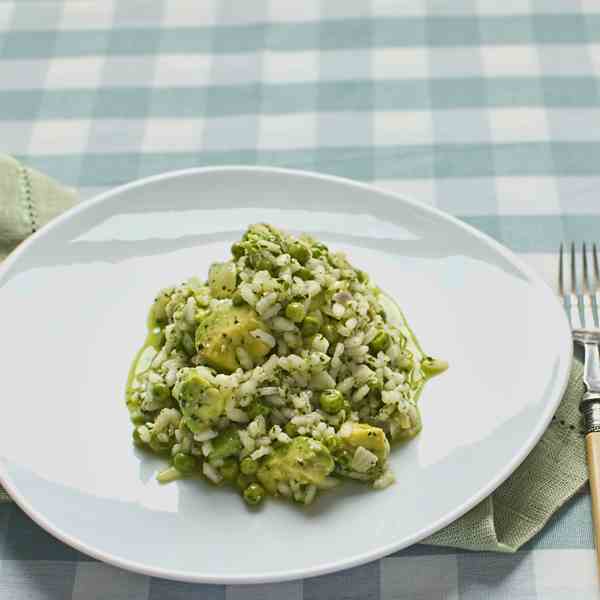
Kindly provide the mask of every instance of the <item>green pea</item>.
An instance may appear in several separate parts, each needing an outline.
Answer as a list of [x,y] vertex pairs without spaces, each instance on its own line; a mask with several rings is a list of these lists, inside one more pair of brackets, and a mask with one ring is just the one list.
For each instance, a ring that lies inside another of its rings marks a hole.
[[273,265],[272,264],[268,259],[264,258],[262,258],[259,262],[256,268],[259,271],[269,271],[269,272],[273,269]]
[[256,251],[248,254],[248,263],[250,267],[258,271],[265,270],[270,271],[271,266],[268,260],[263,257],[260,253]]
[[361,270],[357,270],[356,275],[357,273],[357,278],[360,283],[367,283],[369,279],[368,275],[363,271]]
[[322,391],[320,398],[320,403],[321,409],[330,414],[336,414],[342,409],[343,405],[344,398],[342,393],[339,390],[333,389]]
[[316,244],[312,249],[312,253],[315,258],[320,258],[327,255],[328,251],[328,247],[326,245],[322,244]]
[[328,450],[332,453],[334,453],[340,448],[341,444],[340,440],[337,436],[333,436],[331,437],[330,437],[325,440],[325,444]]
[[300,278],[305,281],[308,280],[313,279],[313,276],[310,270],[304,267],[299,268],[294,274],[294,276],[296,276]]
[[139,410],[132,411],[130,415],[131,420],[134,425],[142,425],[146,422],[146,418],[144,414]]
[[285,425],[284,429],[286,434],[290,437],[295,437],[298,433],[297,426],[293,423],[290,421]]
[[406,348],[408,340],[407,339],[402,333],[398,332],[397,336],[398,342],[398,344],[401,350]]
[[375,357],[369,354],[367,354],[364,360],[367,365],[368,366],[373,369],[374,369],[378,368],[378,359]]
[[195,469],[196,465],[196,460],[193,456],[180,452],[174,455],[173,464],[176,469],[182,473],[191,473]]
[[155,453],[163,454],[169,452],[172,445],[170,441],[164,442],[158,439],[157,435],[152,435],[150,441],[150,446]]
[[241,461],[240,465],[240,469],[243,475],[252,475],[256,473],[258,469],[258,463],[250,457],[246,457]]
[[152,390],[153,398],[159,402],[163,405],[169,404],[171,399],[171,394],[170,390],[166,384],[162,383],[157,383],[152,386]]
[[305,264],[309,259],[311,255],[310,250],[303,244],[299,242],[294,242],[291,246],[289,250],[289,254],[301,264]]
[[430,356],[425,356],[421,362],[421,366],[423,370],[428,377],[432,377],[445,371],[448,367],[448,362],[438,359],[436,359]]
[[256,483],[252,483],[244,490],[243,495],[244,499],[248,504],[253,505],[258,505],[263,501],[265,494],[264,488],[260,485]]
[[233,305],[236,306],[240,306],[244,304],[245,302],[239,290],[236,290],[232,298]]
[[372,391],[373,390],[381,390],[382,388],[382,383],[378,378],[376,375],[372,375],[367,379],[366,383]]
[[397,359],[397,368],[403,371],[409,371],[413,366],[413,356],[411,352],[407,350],[403,350],[400,354]]
[[239,489],[243,491],[244,490],[253,482],[253,478],[250,476],[242,474],[239,474],[236,480],[236,484]]
[[322,335],[332,344],[337,342],[339,338],[339,335],[334,325],[330,323],[326,323],[322,326],[321,331]]
[[306,313],[303,304],[296,302],[292,302],[287,305],[285,312],[285,316],[289,319],[296,323],[301,322],[304,318]]
[[302,326],[302,334],[305,336],[311,336],[315,334],[319,331],[320,325],[319,319],[316,316],[308,315],[304,320]]
[[239,471],[238,462],[234,459],[227,459],[224,463],[220,468],[220,472],[222,476],[226,481],[230,482],[235,481],[238,475]]
[[[195,318],[195,322],[199,324],[208,314],[208,311],[199,309],[200,310],[197,310]],[[161,344],[162,346],[162,342],[161,340]]]
[[260,415],[267,417],[271,413],[272,409],[268,406],[259,401],[255,401],[248,407],[246,411],[250,418],[253,419]]
[[133,442],[136,446],[141,447],[145,445],[142,439],[141,438],[137,428],[134,428],[132,434]]
[[384,331],[379,331],[370,343],[370,347],[373,352],[377,352],[384,351],[388,349],[391,343],[391,339],[388,333]]
[[232,254],[234,258],[238,259],[245,253],[244,248],[242,244],[238,242],[237,242],[232,245],[231,250]]
[[366,397],[367,402],[376,410],[380,401],[381,397],[381,389],[372,388]]
[[212,444],[213,448],[210,454],[210,459],[214,460],[219,459],[224,459],[237,454],[241,450],[242,446],[237,431],[234,427],[231,427],[220,433],[217,437],[212,440]]

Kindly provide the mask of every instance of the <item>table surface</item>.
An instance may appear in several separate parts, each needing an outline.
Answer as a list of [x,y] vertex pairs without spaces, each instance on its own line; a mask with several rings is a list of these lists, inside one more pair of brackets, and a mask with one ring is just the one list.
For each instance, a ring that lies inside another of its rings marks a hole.
[[[313,170],[360,179],[405,194],[460,217],[512,248],[553,284],[556,274],[556,249],[562,240],[594,240],[600,224],[600,4],[560,0],[550,2],[506,0],[406,2],[387,0],[331,2],[281,0],[176,2],[102,1],[39,2],[22,0],[0,2],[0,149],[80,189],[83,198],[136,178],[184,167],[229,164],[263,164]],[[502,598],[587,599],[598,597],[588,498],[583,494],[570,503],[533,542],[515,555],[470,553],[418,545],[376,562],[337,574],[283,584],[238,587],[183,584],[133,574],[99,563],[58,542],[34,524],[12,504],[0,505],[0,599],[271,599],[449,599]]]

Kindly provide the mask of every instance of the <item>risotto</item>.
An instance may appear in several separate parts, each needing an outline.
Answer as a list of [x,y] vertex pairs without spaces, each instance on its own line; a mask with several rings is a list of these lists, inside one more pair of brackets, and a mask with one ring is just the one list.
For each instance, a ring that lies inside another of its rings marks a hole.
[[229,260],[211,265],[206,282],[195,278],[160,291],[150,310],[148,338],[134,360],[127,385],[126,399],[133,425],[134,444],[164,457],[170,464],[156,476],[162,483],[185,477],[201,477],[216,485],[229,484],[237,488],[248,505],[259,505],[268,494],[310,505],[318,493],[351,478],[381,490],[395,481],[388,463],[391,443],[411,440],[422,429],[417,399],[428,377],[444,371],[448,364],[424,355],[397,305],[379,290],[366,273],[352,266],[344,255],[306,235],[295,237],[264,223],[250,226],[239,242],[233,243]]

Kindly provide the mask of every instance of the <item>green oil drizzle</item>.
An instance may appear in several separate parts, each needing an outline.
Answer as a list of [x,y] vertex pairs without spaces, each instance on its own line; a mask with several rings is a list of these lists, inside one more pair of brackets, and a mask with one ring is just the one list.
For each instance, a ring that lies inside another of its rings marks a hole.
[[425,382],[429,379],[443,372],[449,366],[443,361],[438,360],[434,361],[440,366],[433,371],[429,371],[423,368],[423,363],[427,361],[433,361],[434,359],[424,353],[413,331],[409,326],[405,317],[401,309],[395,300],[382,291],[379,300],[390,324],[398,328],[407,341],[405,349],[409,350],[412,354],[418,367],[420,375],[422,379],[422,384],[415,392],[414,400],[417,400],[421,392]]
[[151,308],[147,321],[147,335],[143,344],[140,349],[136,352],[128,373],[125,396],[127,405],[131,414],[135,411],[139,410],[139,408],[131,405],[130,399],[132,394],[132,385],[135,377],[149,368],[153,359],[160,350],[163,338],[163,331],[154,318],[152,309]]

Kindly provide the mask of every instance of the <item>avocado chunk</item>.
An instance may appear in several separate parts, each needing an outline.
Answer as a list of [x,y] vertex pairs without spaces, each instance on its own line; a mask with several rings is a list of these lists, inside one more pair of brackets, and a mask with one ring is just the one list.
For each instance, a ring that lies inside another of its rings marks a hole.
[[412,410],[407,413],[397,413],[392,416],[390,425],[391,437],[392,441],[406,441],[416,436],[422,430],[422,423],[419,409],[414,403],[412,406]]
[[390,451],[390,446],[385,433],[381,428],[376,427],[363,423],[347,423],[341,430],[340,435],[343,445],[350,449],[354,449],[362,447],[370,451],[376,455],[380,463],[383,463],[389,455]]
[[213,297],[221,299],[230,297],[236,289],[237,271],[235,263],[231,262],[225,262],[223,263],[214,263],[210,266],[209,273],[209,285],[211,293]]
[[224,459],[237,454],[241,451],[242,445],[236,429],[232,427],[225,430],[212,440],[213,451],[210,454],[210,459]]
[[251,332],[257,329],[267,331],[266,327],[259,318],[256,312],[250,306],[233,306],[229,301],[217,307],[206,315],[197,327],[195,337],[196,348],[202,359],[209,365],[220,371],[227,372],[233,372],[240,366],[236,352],[236,348],[243,347],[254,363],[259,363],[270,352],[270,347],[262,340],[253,336]]
[[185,368],[180,371],[176,384],[173,389],[173,394],[181,409],[185,423],[192,432],[197,432],[217,420],[223,411],[225,400],[222,393],[217,388],[213,386],[193,368]]
[[257,478],[271,494],[276,494],[278,483],[287,483],[294,480],[301,484],[312,484],[319,485],[334,470],[334,461],[328,449],[319,441],[303,436],[297,436],[289,444],[278,448],[268,456],[257,472]]

